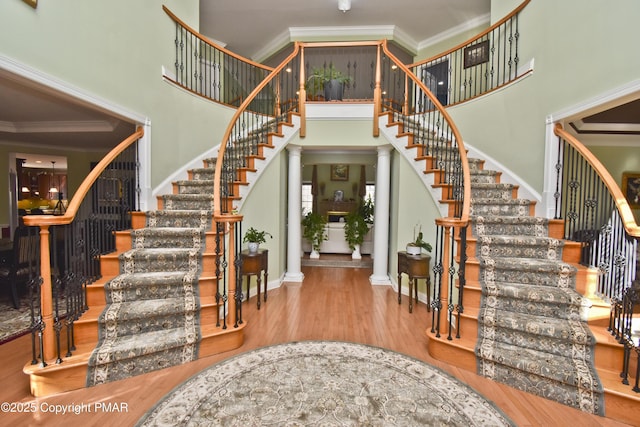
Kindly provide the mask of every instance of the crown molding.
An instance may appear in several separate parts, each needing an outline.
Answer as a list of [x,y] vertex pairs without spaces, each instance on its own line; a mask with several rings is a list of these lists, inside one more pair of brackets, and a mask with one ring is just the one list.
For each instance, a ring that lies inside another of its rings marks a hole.
[[42,121],[16,122],[0,121],[0,132],[17,133],[67,133],[90,132],[112,132],[116,126],[116,121],[108,120],[86,120],[82,121]]
[[419,51],[468,31],[472,30],[482,25],[488,25],[491,21],[491,17],[490,13],[488,13],[451,28],[425,40],[418,43],[416,47],[416,51]]

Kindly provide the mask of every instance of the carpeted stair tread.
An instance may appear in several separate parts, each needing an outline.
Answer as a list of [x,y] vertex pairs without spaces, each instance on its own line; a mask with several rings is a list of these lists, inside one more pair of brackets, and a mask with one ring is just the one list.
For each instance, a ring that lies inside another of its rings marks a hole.
[[497,179],[500,175],[498,172],[490,170],[480,170],[476,171],[470,171],[470,177],[472,186],[476,183],[495,183]]
[[596,390],[602,391],[602,386],[597,378],[590,375],[592,363],[589,357],[589,352],[577,350],[572,357],[566,357],[539,351],[535,349],[510,345],[485,338],[478,343],[477,353],[486,360],[538,376],[542,378],[550,379],[558,383],[580,388],[587,384],[592,385],[595,380],[597,384]]
[[481,269],[481,277],[488,282],[510,282],[551,286],[568,287],[575,288],[575,276],[577,272],[577,268],[567,263],[553,260],[526,258],[516,258],[504,257],[500,258],[480,257],[478,259]]
[[203,247],[205,240],[205,230],[200,228],[176,227],[149,227],[132,230],[132,238],[133,248],[173,248],[177,247],[184,248],[194,248]]
[[158,210],[146,212],[146,222],[148,227],[179,227],[202,228],[208,229],[211,227],[213,211],[208,209],[198,211],[181,209],[174,209],[172,210]]
[[[578,319],[571,320],[569,319],[559,322],[553,318],[520,312],[515,312],[504,310],[499,310],[489,307],[481,311],[479,317],[479,322],[490,328],[496,328],[502,330],[506,337],[514,332],[529,333],[537,335],[540,340],[527,340],[521,344],[531,347],[530,346],[548,338],[563,340],[573,344],[584,345],[595,345],[595,339],[589,331],[588,326]],[[500,341],[497,335],[492,335],[492,339],[496,341]]]
[[500,311],[505,310],[515,312],[534,314],[538,316],[547,316],[568,319],[579,319],[582,304],[586,299],[573,289],[548,286],[542,286],[535,284],[528,284],[501,282],[486,284],[482,287],[483,296],[489,299],[484,301],[486,306]]
[[[157,353],[173,348],[178,348],[186,344],[195,344],[200,337],[196,334],[190,333],[181,328],[160,330],[140,333],[133,335],[129,335],[121,336],[108,343],[108,352],[101,352],[97,358],[91,357],[89,363],[93,366],[131,359],[139,356]],[[149,343],[153,345],[146,345]]]
[[146,248],[142,249],[133,249],[119,255],[121,266],[121,273],[130,273],[150,271],[175,271],[179,270],[194,271],[198,270],[201,262],[201,253],[200,249],[186,248],[177,248],[173,249],[167,248]]
[[486,215],[509,216],[528,216],[531,203],[528,199],[491,199],[480,198],[471,200],[470,215]]
[[190,297],[180,298],[170,298],[158,300],[143,300],[109,304],[101,314],[98,321],[100,327],[99,336],[101,342],[110,341],[123,336],[174,329],[185,329],[193,325],[199,316],[199,306],[195,297],[191,295]]
[[123,302],[132,300],[149,299],[176,298],[184,295],[186,291],[193,287],[197,286],[198,280],[198,276],[192,272],[180,271],[161,271],[157,272],[143,272],[119,275],[105,283],[105,292],[108,303]]
[[164,209],[169,210],[198,210],[202,209],[213,210],[214,200],[214,194],[169,194],[161,196]]
[[214,188],[214,180],[203,180],[183,180],[177,181],[174,183],[178,186],[179,194],[213,194]]
[[504,183],[473,183],[471,186],[471,196],[472,200],[485,199],[503,199],[507,200],[511,199],[515,189],[519,188],[516,185]]
[[485,235],[477,237],[477,254],[482,256],[503,257],[517,257],[562,260],[562,249],[564,245],[562,240],[547,237],[531,236],[499,235]]
[[490,235],[520,235],[545,237],[548,236],[548,227],[549,221],[545,218],[526,216],[492,216],[476,215],[470,217],[473,232],[475,236]]

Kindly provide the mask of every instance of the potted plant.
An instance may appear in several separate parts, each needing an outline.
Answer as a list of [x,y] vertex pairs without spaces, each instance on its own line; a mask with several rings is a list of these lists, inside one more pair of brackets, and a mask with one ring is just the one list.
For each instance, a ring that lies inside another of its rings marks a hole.
[[326,229],[325,231],[326,220],[323,216],[315,212],[309,212],[304,217],[302,221],[302,226],[304,227],[303,236],[305,239],[309,241],[312,247],[310,258],[319,258],[319,251],[321,243],[327,239]]
[[346,240],[352,252],[352,259],[361,259],[360,248],[369,229],[369,225],[366,221],[360,210],[358,210],[348,214],[345,218],[344,232]]
[[337,100],[342,100],[343,94],[343,87],[345,83],[349,83],[352,79],[348,76],[346,76],[336,69],[334,65],[330,64],[329,68],[321,67],[315,67],[312,69],[312,73],[307,80],[306,85],[306,90],[309,92],[311,99],[315,99],[320,91],[324,91],[324,98],[326,101]]
[[255,227],[250,227],[245,234],[243,239],[243,243],[248,243],[248,248],[249,252],[253,254],[257,253],[260,243],[266,243],[266,238],[268,235],[271,239],[273,237],[271,234],[265,231],[260,231],[254,228]]
[[[421,226],[417,226],[413,228],[414,230],[414,240],[406,245],[406,250],[407,254],[412,255],[420,255],[423,249],[428,252],[431,252],[432,248],[431,244],[423,240],[423,234],[421,230]],[[416,228],[417,227],[417,234],[416,232]]]

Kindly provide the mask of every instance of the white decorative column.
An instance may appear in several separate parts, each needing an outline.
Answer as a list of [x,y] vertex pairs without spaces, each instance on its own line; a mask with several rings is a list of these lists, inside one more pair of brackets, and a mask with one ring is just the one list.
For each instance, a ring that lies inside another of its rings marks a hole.
[[289,145],[287,149],[289,153],[288,174],[288,186],[287,251],[287,270],[284,277],[284,281],[293,282],[302,282],[304,278],[301,268],[301,258],[302,254],[301,241],[301,187],[302,183],[301,174],[301,146]]
[[390,162],[390,154],[393,147],[389,145],[378,147],[375,200],[374,225],[374,248],[373,273],[370,277],[370,283],[374,285],[386,285],[391,284],[388,273],[388,249],[389,227],[390,180],[390,175],[391,171]]

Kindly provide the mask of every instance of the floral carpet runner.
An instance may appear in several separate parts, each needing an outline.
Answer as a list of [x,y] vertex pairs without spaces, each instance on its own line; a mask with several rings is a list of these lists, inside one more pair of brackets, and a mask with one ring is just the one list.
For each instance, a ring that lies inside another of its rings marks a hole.
[[581,321],[580,312],[584,299],[575,289],[577,268],[562,261],[563,241],[548,237],[548,220],[529,216],[529,201],[514,198],[514,185],[496,183],[495,172],[481,170],[472,163],[471,206],[473,236],[477,239],[476,256],[479,261],[482,296],[479,318],[479,334],[476,349],[478,373],[491,379],[590,413],[604,415],[604,401],[603,388],[594,367],[594,354],[595,340],[585,322]]
[[205,231],[211,228],[213,200],[210,194],[213,187],[213,162],[209,168],[193,170],[193,180],[178,182],[179,193],[163,196],[163,210],[146,212],[147,227],[132,231],[132,249],[120,255],[120,275],[109,281],[105,286],[107,305],[99,319],[99,342],[90,358],[87,379],[87,387],[113,381],[196,360],[198,356],[198,346],[201,339],[199,313],[198,279],[201,271],[203,250],[205,245]]
[[281,426],[505,426],[515,425],[490,402],[461,382],[438,369],[423,362],[389,350],[360,344],[337,342],[309,341],[270,346],[239,355],[208,368],[174,389],[138,422],[137,426],[211,426],[215,425],[252,426],[264,425]]

